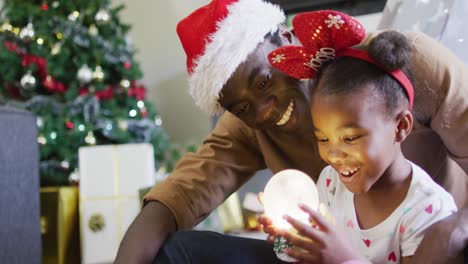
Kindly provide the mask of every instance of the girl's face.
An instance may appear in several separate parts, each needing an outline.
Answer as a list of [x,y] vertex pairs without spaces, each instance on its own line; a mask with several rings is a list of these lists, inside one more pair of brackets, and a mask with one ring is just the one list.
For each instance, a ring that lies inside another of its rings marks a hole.
[[372,89],[362,89],[362,91],[354,94],[332,95],[315,94],[312,99],[311,108],[311,113],[321,158],[334,168],[339,174],[341,180],[348,190],[356,194],[367,193],[371,188],[385,185],[385,178],[391,177],[393,164],[399,149],[399,143],[396,137],[398,121],[387,114],[384,102],[373,94]]

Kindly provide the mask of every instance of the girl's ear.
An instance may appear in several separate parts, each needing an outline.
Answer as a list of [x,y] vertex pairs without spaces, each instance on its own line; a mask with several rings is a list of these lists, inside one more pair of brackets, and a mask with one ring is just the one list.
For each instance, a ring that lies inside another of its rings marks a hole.
[[408,110],[404,110],[397,115],[396,137],[396,141],[401,143],[402,142],[403,142],[410,133],[412,129],[414,120],[412,115],[410,111]]

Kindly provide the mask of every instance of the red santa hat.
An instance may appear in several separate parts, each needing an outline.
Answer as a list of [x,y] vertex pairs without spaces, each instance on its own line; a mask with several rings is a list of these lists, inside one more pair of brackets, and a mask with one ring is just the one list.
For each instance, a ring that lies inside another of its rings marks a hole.
[[209,113],[214,114],[223,111],[218,102],[221,89],[237,68],[254,51],[258,44],[263,42],[265,36],[278,30],[278,26],[286,20],[283,11],[277,6],[262,0],[213,0],[208,4],[196,10],[178,24],[177,32],[187,56],[187,69],[190,76],[189,80],[190,92],[197,106]]

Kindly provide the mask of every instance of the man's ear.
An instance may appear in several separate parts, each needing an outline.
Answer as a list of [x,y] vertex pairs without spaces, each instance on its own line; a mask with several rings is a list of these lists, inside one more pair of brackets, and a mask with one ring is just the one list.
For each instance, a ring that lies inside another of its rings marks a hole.
[[284,45],[291,45],[295,43],[295,37],[292,31],[284,24],[280,24],[279,27],[279,34],[281,38],[284,43]]
[[414,120],[413,121],[413,116],[409,110],[404,110],[397,115],[396,137],[396,141],[401,143],[402,142],[403,142],[410,133],[412,129]]

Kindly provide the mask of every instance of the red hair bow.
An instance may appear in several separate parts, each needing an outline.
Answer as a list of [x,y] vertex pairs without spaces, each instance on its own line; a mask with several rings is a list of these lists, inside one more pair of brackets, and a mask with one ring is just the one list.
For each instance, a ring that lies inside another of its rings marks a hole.
[[317,11],[302,13],[295,16],[292,22],[295,33],[303,46],[283,46],[271,52],[268,56],[269,61],[274,67],[290,76],[299,79],[304,79],[313,78],[316,72],[324,62],[335,58],[337,52],[344,49],[361,43],[365,36],[365,29],[357,20],[350,16],[340,12],[331,10]]

